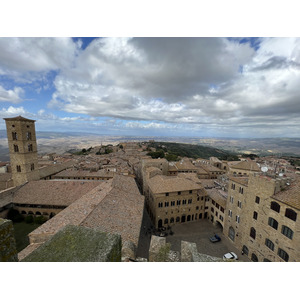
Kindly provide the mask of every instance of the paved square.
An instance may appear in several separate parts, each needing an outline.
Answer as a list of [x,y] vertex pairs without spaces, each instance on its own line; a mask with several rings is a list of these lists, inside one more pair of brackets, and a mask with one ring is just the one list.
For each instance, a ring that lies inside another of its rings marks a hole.
[[[185,241],[192,242],[196,243],[198,252],[209,255],[222,258],[225,253],[233,251],[238,255],[239,261],[250,262],[249,258],[245,255],[242,255],[240,250],[234,247],[227,237],[222,234],[222,229],[220,226],[212,224],[209,220],[199,220],[199,221],[180,224],[173,225],[172,227],[173,235],[168,235],[166,238],[167,242],[171,244],[171,249],[176,251],[180,251],[181,241]],[[217,234],[221,237],[221,241],[214,243],[210,242],[209,237],[214,236],[212,235]]]

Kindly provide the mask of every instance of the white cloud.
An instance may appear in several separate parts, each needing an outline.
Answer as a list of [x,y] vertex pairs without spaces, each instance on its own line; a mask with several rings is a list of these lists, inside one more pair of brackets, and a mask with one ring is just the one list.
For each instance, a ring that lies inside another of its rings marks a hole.
[[16,87],[12,90],[8,90],[4,89],[0,84],[0,101],[2,101],[14,103],[18,103],[24,100],[21,98],[24,94],[24,90],[20,87]]

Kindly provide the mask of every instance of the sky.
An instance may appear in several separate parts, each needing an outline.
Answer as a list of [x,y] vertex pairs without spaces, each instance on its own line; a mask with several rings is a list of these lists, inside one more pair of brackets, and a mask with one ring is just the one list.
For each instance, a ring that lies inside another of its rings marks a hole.
[[[244,138],[251,137],[300,137],[300,38],[229,38],[223,37],[187,38],[163,37],[151,38],[51,38],[12,38],[0,38],[0,118],[13,117],[19,115],[36,120],[36,128],[40,131],[61,131],[90,132],[103,134],[153,136],[228,137]],[[1,122],[0,130],[5,128],[5,123]]]

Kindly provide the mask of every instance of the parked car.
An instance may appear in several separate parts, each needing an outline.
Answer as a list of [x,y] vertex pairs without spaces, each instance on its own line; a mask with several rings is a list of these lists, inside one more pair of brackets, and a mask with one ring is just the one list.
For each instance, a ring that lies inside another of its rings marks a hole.
[[213,241],[213,243],[221,241],[221,239],[216,233],[215,235],[209,238],[212,243]]
[[227,253],[223,255],[223,260],[238,260],[238,256],[233,252],[228,252],[230,253]]

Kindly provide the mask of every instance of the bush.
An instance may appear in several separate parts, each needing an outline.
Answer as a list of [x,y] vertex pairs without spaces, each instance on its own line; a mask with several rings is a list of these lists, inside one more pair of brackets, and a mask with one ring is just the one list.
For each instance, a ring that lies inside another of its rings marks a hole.
[[14,222],[22,222],[24,219],[24,217],[20,214],[18,210],[11,208],[8,213],[6,217]]
[[32,215],[29,215],[25,217],[25,222],[28,223],[33,223],[34,219]]
[[44,224],[42,223],[46,222],[46,218],[42,216],[39,216],[34,218],[34,223],[39,224]]

